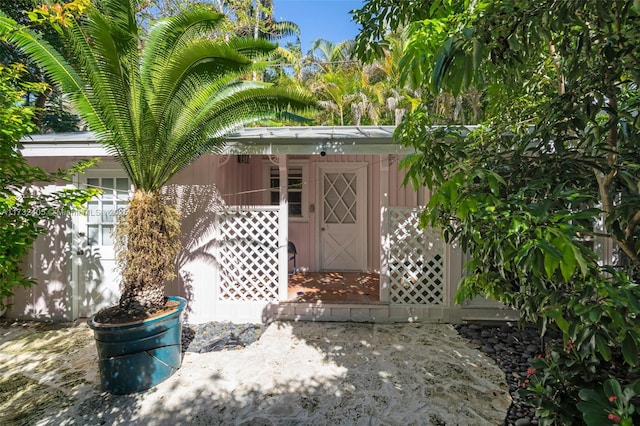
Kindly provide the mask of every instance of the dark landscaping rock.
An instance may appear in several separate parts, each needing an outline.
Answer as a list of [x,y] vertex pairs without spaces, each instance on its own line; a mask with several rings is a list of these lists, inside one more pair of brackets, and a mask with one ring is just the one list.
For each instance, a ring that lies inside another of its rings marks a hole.
[[[519,329],[508,324],[497,326],[489,326],[477,324],[455,326],[459,333],[466,338],[488,356],[493,359],[496,363],[505,373],[505,379],[509,387],[512,399],[512,403],[504,423],[505,426],[522,426],[537,425],[538,421],[535,415],[535,408],[528,405],[517,395],[518,381],[527,374],[530,364],[530,360],[541,351],[541,339],[536,329],[532,328]],[[544,340],[548,341],[556,337],[550,334]]]
[[189,352],[203,353],[208,352],[241,348],[245,347],[258,340],[264,331],[264,326],[260,324],[236,324],[229,322],[211,322],[206,324],[188,325],[183,327],[183,350]]
[[493,346],[489,344],[485,344],[487,345],[483,345],[481,348],[482,351],[488,354],[492,354],[495,353],[495,350]]

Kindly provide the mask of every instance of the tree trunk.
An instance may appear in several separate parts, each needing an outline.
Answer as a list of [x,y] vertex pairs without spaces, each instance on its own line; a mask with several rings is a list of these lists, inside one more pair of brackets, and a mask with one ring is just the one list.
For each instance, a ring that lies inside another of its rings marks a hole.
[[116,232],[116,247],[117,259],[122,275],[122,293],[119,306],[127,312],[135,313],[152,311],[161,307],[165,304],[164,285],[175,278],[175,259],[181,247],[179,214],[174,206],[167,204],[159,192],[149,192],[137,189],[125,215],[120,218]]
[[34,124],[40,129],[42,120],[42,119],[47,100],[51,93],[50,89],[43,92],[39,93],[36,99],[35,103],[36,111],[33,120]]

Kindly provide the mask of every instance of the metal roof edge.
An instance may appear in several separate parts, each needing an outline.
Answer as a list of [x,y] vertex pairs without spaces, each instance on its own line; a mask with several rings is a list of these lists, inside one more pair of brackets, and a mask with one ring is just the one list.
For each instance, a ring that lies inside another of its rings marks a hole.
[[[309,126],[307,127],[247,127],[226,136],[227,143],[221,154],[226,155],[234,154],[263,155],[292,154],[318,154],[322,152],[329,154],[402,154],[414,151],[397,143],[392,138],[397,126]],[[91,132],[83,132],[56,133],[28,135],[21,140],[23,155],[28,157],[61,156],[110,156],[104,147],[96,142],[95,135]],[[477,126],[464,126],[471,129]]]

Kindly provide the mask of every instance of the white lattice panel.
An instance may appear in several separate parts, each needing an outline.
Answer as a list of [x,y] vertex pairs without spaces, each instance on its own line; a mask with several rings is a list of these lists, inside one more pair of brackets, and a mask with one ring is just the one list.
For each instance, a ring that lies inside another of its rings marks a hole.
[[245,209],[241,211],[228,210],[220,215],[217,227],[216,246],[215,254],[219,273],[218,294],[218,301],[278,301],[278,275],[279,271],[278,254],[278,210],[271,208],[257,209]]
[[418,225],[420,209],[389,208],[388,212],[390,228],[390,248],[388,261],[390,282],[390,303],[397,304],[413,304],[436,305],[443,304],[444,300],[445,280],[444,276],[445,258],[445,246],[438,231],[431,229],[420,229]]

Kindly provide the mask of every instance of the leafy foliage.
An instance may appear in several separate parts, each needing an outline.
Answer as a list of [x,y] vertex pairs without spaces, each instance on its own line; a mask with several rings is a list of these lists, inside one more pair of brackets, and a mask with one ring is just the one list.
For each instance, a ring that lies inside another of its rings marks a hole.
[[[588,420],[596,414],[580,410],[580,392],[601,388],[608,378],[624,381],[637,381],[640,343],[638,272],[640,265],[640,139],[639,86],[640,3],[629,0],[604,3],[594,0],[541,1],[535,3],[519,0],[471,1],[430,2],[417,18],[411,13],[389,22],[407,26],[410,36],[403,69],[431,77],[415,81],[435,94],[447,91],[455,96],[475,86],[482,104],[481,125],[472,129],[460,126],[432,127],[435,118],[429,103],[423,102],[397,129],[396,138],[417,151],[402,162],[408,170],[407,182],[431,188],[434,193],[421,219],[423,225],[441,226],[447,241],[457,241],[468,254],[467,276],[461,281],[458,302],[478,295],[491,296],[521,311],[523,320],[536,323],[543,333],[551,327],[563,332],[564,347],[552,347],[529,378],[526,394],[538,407],[541,424],[566,424]],[[389,2],[370,1],[361,11],[365,23],[409,5],[411,1]],[[614,257],[601,256],[607,244],[613,243]],[[369,11],[369,4],[386,8],[380,16]],[[610,414],[623,418],[622,412],[602,411],[601,420]],[[361,36],[377,33],[366,26]]]
[[[14,64],[21,64],[23,71],[20,76],[20,83],[33,83],[35,90],[31,90],[29,85],[24,85],[22,103],[27,106],[33,104],[36,108],[32,118],[35,126],[30,133],[65,132],[76,131],[81,125],[71,106],[47,78],[43,70],[16,47],[6,41],[0,40],[0,64],[7,66]],[[48,23],[43,20],[42,24],[34,24],[25,12],[32,9],[38,5],[38,0],[19,0],[15,1],[0,0],[0,10],[12,19],[23,25],[31,25],[34,31],[38,32],[54,46],[59,49],[64,50],[64,46],[58,33]],[[37,83],[47,83],[47,89],[42,91]]]
[[[368,2],[360,9],[352,11],[353,17],[363,28],[355,39],[354,50],[356,56],[366,62],[376,61],[384,57],[389,50],[398,50],[393,48],[398,37],[403,40],[403,45],[399,52],[397,86],[411,88],[417,93],[423,109],[429,111],[428,120],[433,125],[446,123],[473,124],[478,123],[483,115],[480,93],[471,83],[468,72],[479,59],[480,49],[475,48],[470,52],[453,56],[446,53],[459,51],[458,46],[466,44],[474,32],[465,27],[466,23],[483,10],[485,3],[453,0],[422,2],[421,7],[415,7],[414,1],[406,0],[391,2],[373,0]],[[447,73],[448,89],[440,91],[439,82],[444,76],[440,74],[445,66],[451,62],[455,62],[457,66],[455,72]]]
[[298,79],[315,94],[322,109],[316,116],[317,121],[325,125],[379,125],[398,124],[404,115],[419,102],[420,92],[400,83],[399,63],[404,45],[403,37],[394,35],[388,38],[388,44],[380,57],[370,63],[362,63],[354,57],[353,44],[352,40],[335,43],[322,39],[315,40],[309,53],[303,58]]
[[[395,31],[404,27],[411,23],[420,21],[429,17],[435,7],[437,7],[439,2],[423,2],[418,8],[413,0],[388,1],[384,0],[370,0],[365,2],[362,8],[352,11],[353,18],[362,28],[355,41],[355,50],[357,55],[365,60],[371,60],[381,55],[386,45],[386,39],[389,31]],[[448,5],[449,1],[441,2]]]
[[22,66],[6,67],[0,64],[0,265],[0,309],[4,307],[6,299],[13,295],[14,287],[28,287],[35,284],[34,280],[22,274],[22,263],[38,236],[49,231],[42,223],[47,220],[54,220],[60,216],[69,214],[78,209],[96,193],[94,190],[65,189],[54,192],[43,193],[36,188],[45,183],[53,184],[61,180],[70,180],[70,176],[90,166],[94,162],[83,162],[69,170],[60,170],[54,173],[50,173],[38,167],[30,166],[19,151],[21,138],[34,129],[33,119],[34,109],[21,106],[20,102],[24,94],[23,90],[37,91],[44,88],[36,85],[20,86],[19,81],[23,70]]
[[[554,305],[548,303],[542,315],[557,324],[564,334],[564,342],[551,347],[548,353],[533,360],[531,373],[523,380],[521,394],[537,406],[541,424],[572,424],[582,417],[587,424],[607,424],[620,423],[607,421],[592,423],[597,419],[603,420],[610,414],[621,416],[621,412],[616,413],[609,403],[607,411],[598,406],[580,404],[584,394],[597,393],[604,383],[617,379],[628,385],[640,379],[638,367],[639,354],[637,345],[640,329],[637,324],[638,301],[640,297],[640,289],[636,284],[622,281],[624,277],[618,277],[615,287],[611,285],[611,280],[605,279],[597,281],[590,278],[571,289],[571,292],[561,291],[549,292],[548,299],[553,301]],[[640,414],[631,410],[626,414],[634,420],[633,425],[640,419]],[[534,298],[540,301],[540,296],[534,294]]]
[[604,381],[602,390],[597,391],[586,389],[580,391],[580,397],[583,401],[578,404],[579,409],[584,413],[585,423],[589,426],[593,426],[605,424],[611,422],[619,424],[622,426],[631,426],[640,420],[640,411],[632,402],[634,398],[640,394],[640,381],[623,388],[617,380],[613,379],[608,379]]

